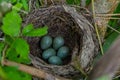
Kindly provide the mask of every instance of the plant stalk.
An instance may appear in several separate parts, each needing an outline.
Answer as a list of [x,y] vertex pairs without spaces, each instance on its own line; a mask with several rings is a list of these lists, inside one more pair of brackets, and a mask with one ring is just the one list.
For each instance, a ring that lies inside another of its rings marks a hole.
[[[6,65],[6,66],[18,66],[18,68],[21,71],[31,74],[31,75],[38,77],[38,78],[48,79],[48,78],[51,78],[50,80],[70,80],[70,79],[66,79],[67,78],[59,77],[59,76],[53,76],[54,75],[49,74],[44,71],[42,69],[37,69],[38,68],[31,67],[23,64],[20,64],[12,61],[13,61],[5,60],[3,62],[4,65]],[[52,77],[52,78],[51,77]]]

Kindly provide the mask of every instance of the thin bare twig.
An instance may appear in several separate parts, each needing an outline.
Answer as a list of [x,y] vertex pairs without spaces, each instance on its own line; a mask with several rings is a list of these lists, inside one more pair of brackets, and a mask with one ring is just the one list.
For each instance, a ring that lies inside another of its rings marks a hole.
[[120,14],[118,13],[114,13],[116,14],[96,14],[96,16],[101,17],[112,16],[120,16]]
[[6,51],[8,47],[8,45],[6,45],[3,50],[2,52],[2,56],[1,63],[3,67],[5,65],[3,64],[4,62]]
[[99,17],[101,18],[110,20],[111,19],[120,19],[120,18],[108,17]]
[[41,78],[45,79],[50,77],[51,75],[53,79],[51,80],[69,80],[71,79],[67,79],[62,77],[57,76],[57,77],[47,73],[41,69],[39,69],[32,67],[22,64],[17,63],[12,61],[6,60],[4,60],[3,63],[4,65],[9,66],[18,66],[18,68],[19,70],[30,74],[39,78]]
[[52,4],[54,5],[55,4],[53,0],[51,0]]

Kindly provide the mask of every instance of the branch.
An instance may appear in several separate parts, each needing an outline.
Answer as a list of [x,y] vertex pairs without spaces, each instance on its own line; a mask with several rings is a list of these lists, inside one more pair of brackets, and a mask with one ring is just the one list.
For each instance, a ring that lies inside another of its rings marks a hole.
[[48,79],[51,80],[71,80],[69,79],[64,78],[57,76],[57,77],[47,73],[41,69],[39,69],[32,67],[22,64],[17,63],[12,61],[6,60],[4,60],[3,64],[7,66],[18,66],[18,68],[19,70],[30,74],[39,78],[47,79],[48,80]]

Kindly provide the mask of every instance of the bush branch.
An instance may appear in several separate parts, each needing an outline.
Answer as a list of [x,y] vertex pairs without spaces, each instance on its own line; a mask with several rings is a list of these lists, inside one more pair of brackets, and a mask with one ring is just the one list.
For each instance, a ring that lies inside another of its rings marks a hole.
[[[32,67],[22,64],[17,63],[12,61],[6,60],[4,60],[3,64],[7,66],[18,66],[18,68],[19,70],[30,74],[39,78],[47,79],[48,80],[48,78],[50,78],[49,80],[71,80],[69,79],[68,79],[60,77],[57,76],[57,77],[47,73],[41,69],[39,69]],[[53,78],[51,78],[51,77],[52,77]]]

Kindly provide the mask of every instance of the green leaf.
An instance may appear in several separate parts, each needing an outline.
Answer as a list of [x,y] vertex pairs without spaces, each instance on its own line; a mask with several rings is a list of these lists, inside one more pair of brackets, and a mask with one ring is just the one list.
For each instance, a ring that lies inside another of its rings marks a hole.
[[31,74],[30,76],[29,74],[19,71],[17,67],[3,67],[3,69],[7,76],[9,80],[32,80]]
[[[19,38],[15,40],[7,51],[7,58],[9,59],[17,62],[29,64],[30,63],[29,54],[29,46],[25,40],[20,38]],[[12,56],[11,57],[11,55],[12,55]]]
[[28,5],[28,4],[27,0],[21,0],[22,3],[25,10],[28,11],[29,10]]
[[119,3],[115,11],[113,12],[116,13],[120,13],[120,3]]
[[66,0],[67,4],[78,5],[80,5],[80,0]]
[[18,3],[16,4],[11,8],[14,10],[20,11],[23,6],[22,3]]
[[0,80],[2,77],[2,80],[7,80],[7,77],[4,71],[0,65]]
[[28,24],[30,25],[25,26],[22,31],[22,33],[23,35],[28,33],[34,29],[32,24]]
[[17,52],[18,53],[19,53],[22,58],[28,58],[29,48],[29,46],[25,40],[23,39],[18,38],[18,39],[15,40],[13,44],[13,45],[15,48]]
[[5,42],[9,45],[11,45],[13,43],[14,39],[13,37],[6,35],[3,37],[5,38]]
[[2,2],[8,2],[14,4],[18,1],[16,0],[0,0],[0,4]]
[[10,0],[11,3],[16,3],[18,1],[16,0]]
[[74,0],[66,0],[68,4],[74,4]]
[[18,37],[20,32],[21,24],[22,20],[20,16],[17,12],[13,11],[11,12],[10,12],[3,18],[3,22],[2,29],[5,34],[15,37]]
[[16,50],[12,47],[11,47],[7,49],[9,50],[6,51],[6,58],[10,60],[15,61],[19,63],[21,62],[18,56],[21,55],[17,53]]
[[99,77],[101,78],[95,79],[98,80],[110,80],[108,75],[104,75],[104,76]]
[[91,2],[91,0],[86,0],[86,5],[89,5]]
[[32,25],[29,25],[27,26],[23,29],[22,34],[25,36],[35,37],[38,36],[42,36],[46,34],[47,34],[48,27],[39,28],[35,29],[34,30]]

